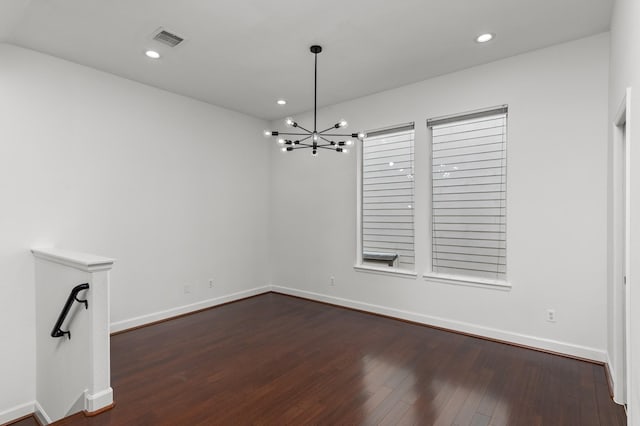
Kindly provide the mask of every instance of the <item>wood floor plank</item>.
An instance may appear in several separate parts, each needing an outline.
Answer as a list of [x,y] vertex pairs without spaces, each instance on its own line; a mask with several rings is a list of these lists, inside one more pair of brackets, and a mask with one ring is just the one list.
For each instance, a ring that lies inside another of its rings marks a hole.
[[400,399],[389,412],[382,420],[379,424],[379,426],[393,426],[397,425],[404,416],[411,408],[411,406]]
[[91,418],[79,414],[63,420],[58,425],[106,426],[111,425],[198,425],[367,424],[493,426],[506,425],[561,425],[589,424],[615,426],[627,424],[624,410],[610,399],[602,366],[321,304],[271,293],[151,326],[112,336],[112,384],[117,405],[112,410]]
[[18,421],[14,421],[8,425],[12,426],[39,426],[39,424],[32,415],[27,417],[22,419]]
[[488,426],[490,421],[490,418],[491,417],[477,413],[475,414],[474,414],[471,420],[468,424],[471,426]]
[[591,367],[593,371],[595,383],[596,381],[595,389],[598,411],[598,415],[600,424],[623,424],[626,419],[624,411],[603,409],[602,407],[608,407],[611,397],[608,391],[608,382],[604,370],[593,364]]

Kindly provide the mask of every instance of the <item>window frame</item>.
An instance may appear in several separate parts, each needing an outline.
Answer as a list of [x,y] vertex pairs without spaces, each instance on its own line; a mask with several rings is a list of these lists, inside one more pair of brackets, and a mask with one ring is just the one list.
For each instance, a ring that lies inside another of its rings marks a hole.
[[408,130],[410,126],[413,132],[412,145],[412,169],[414,170],[413,189],[413,241],[414,239],[413,247],[414,261],[412,270],[391,266],[379,265],[364,263],[363,258],[363,251],[364,245],[363,241],[364,231],[363,209],[364,193],[363,195],[364,166],[364,141],[356,146],[357,185],[356,210],[357,215],[356,256],[356,261],[353,267],[355,271],[372,273],[395,276],[403,278],[415,278],[419,275],[416,271],[416,230],[415,226],[416,216],[415,204],[416,196],[415,167],[415,122],[409,122],[368,131],[364,134],[373,134],[383,132],[388,132]]
[[[428,249],[427,262],[427,270],[423,275],[424,280],[431,283],[445,284],[487,288],[497,290],[509,291],[512,286],[509,280],[507,264],[505,267],[505,279],[495,279],[437,272],[433,271],[433,237],[433,162],[433,123],[441,124],[501,114],[505,114],[505,129],[506,145],[504,149],[505,173],[507,173],[509,132],[508,119],[508,104],[493,107],[432,118],[426,121],[428,144],[427,142],[428,169],[427,195],[428,201],[428,208],[426,213],[428,217],[427,224],[427,245]],[[508,257],[508,226],[505,219],[505,255]],[[507,209],[508,189],[508,176],[505,176],[505,218]]]

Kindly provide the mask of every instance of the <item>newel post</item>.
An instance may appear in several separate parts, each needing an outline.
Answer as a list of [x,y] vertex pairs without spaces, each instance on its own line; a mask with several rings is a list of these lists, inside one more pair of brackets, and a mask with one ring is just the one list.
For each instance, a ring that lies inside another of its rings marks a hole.
[[[48,248],[44,249],[31,249],[35,259],[36,309],[36,413],[43,423],[50,423],[80,411],[88,415],[96,414],[113,406],[113,391],[110,384],[110,287],[109,276],[114,260],[110,258],[65,250]],[[51,332],[72,290],[81,283],[87,283],[89,287],[78,294],[61,325],[61,331],[69,331],[71,335]]]

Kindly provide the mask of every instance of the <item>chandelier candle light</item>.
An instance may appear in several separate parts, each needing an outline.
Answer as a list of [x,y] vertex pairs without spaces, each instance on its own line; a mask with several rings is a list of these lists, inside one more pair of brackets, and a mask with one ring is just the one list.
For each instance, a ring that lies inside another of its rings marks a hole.
[[326,129],[319,131],[317,129],[317,55],[322,51],[322,47],[318,45],[312,45],[309,50],[314,54],[315,67],[314,70],[314,118],[313,131],[307,129],[301,126],[291,118],[287,118],[285,122],[288,127],[292,127],[301,131],[299,132],[290,132],[268,131],[263,132],[266,137],[278,137],[278,143],[282,146],[281,150],[284,152],[308,148],[312,149],[313,156],[317,156],[318,149],[327,149],[337,152],[346,153],[350,152],[347,147],[353,145],[353,139],[357,139],[361,140],[365,137],[363,133],[332,133],[338,129],[344,128],[348,125],[346,120],[342,120]]

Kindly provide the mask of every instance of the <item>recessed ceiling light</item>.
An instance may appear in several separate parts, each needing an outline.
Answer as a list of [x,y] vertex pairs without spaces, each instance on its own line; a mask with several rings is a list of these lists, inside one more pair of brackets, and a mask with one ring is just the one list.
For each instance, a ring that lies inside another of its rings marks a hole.
[[476,37],[476,42],[481,43],[485,43],[490,41],[494,38],[494,34],[489,33],[485,33]]
[[280,100],[277,100],[277,104],[280,105],[286,105],[287,101],[286,103],[286,100],[282,99],[278,99]]
[[146,56],[152,59],[158,59],[160,58],[160,54],[156,51],[152,50],[147,50],[145,53]]

